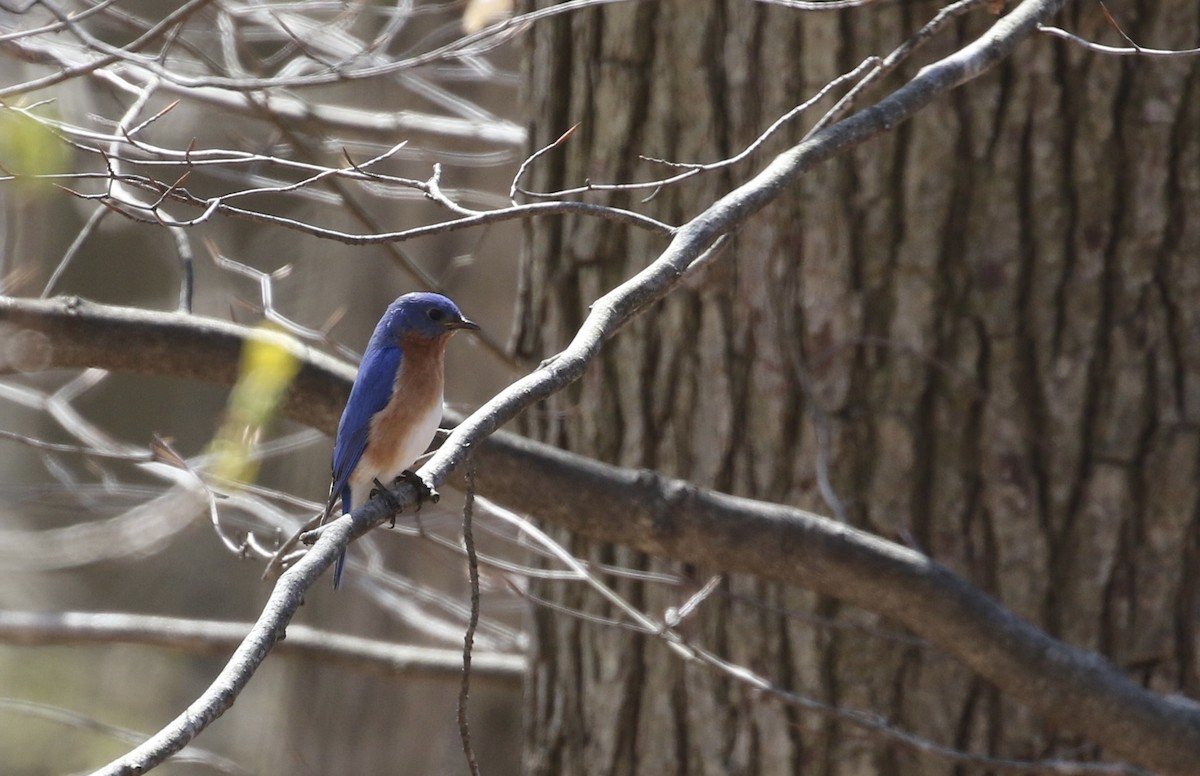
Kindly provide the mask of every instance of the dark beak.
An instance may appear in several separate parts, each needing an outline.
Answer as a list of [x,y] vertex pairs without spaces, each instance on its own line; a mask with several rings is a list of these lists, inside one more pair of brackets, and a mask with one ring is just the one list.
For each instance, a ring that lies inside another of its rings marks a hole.
[[450,321],[445,324],[446,328],[450,330],[457,330],[461,329],[466,330],[472,330],[476,331],[480,330],[480,326],[472,321],[464,317],[456,321]]

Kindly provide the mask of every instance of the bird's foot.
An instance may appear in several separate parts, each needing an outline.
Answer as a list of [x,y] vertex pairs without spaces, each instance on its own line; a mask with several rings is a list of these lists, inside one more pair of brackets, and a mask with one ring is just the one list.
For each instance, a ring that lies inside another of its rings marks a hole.
[[401,511],[401,506],[399,502],[385,486],[376,478],[372,480],[376,487],[371,490],[368,499],[383,498],[388,506],[392,511],[389,528],[394,528],[397,513]]
[[396,487],[406,482],[413,484],[416,489],[418,498],[416,511],[420,511],[422,505],[427,500],[435,504],[439,502],[440,498],[440,494],[413,471],[409,470],[405,470],[395,479],[392,486]]

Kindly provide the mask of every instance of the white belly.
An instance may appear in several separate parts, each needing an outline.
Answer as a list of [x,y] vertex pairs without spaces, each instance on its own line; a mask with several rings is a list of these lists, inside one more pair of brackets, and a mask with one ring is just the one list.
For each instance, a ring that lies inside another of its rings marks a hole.
[[393,480],[405,470],[411,468],[418,457],[428,448],[436,433],[442,416],[443,393],[439,389],[436,396],[421,403],[426,406],[415,406],[419,397],[410,397],[408,403],[398,390],[389,406],[372,418],[372,440],[350,480],[351,494],[351,509],[355,509],[368,501],[376,479],[389,488]]

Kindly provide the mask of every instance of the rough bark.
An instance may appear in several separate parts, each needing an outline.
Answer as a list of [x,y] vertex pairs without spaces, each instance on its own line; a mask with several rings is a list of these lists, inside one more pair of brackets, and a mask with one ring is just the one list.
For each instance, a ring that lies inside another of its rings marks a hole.
[[[619,335],[587,378],[528,417],[524,431],[554,444],[628,466],[650,467],[704,486],[831,514],[818,486],[819,426],[828,418],[830,481],[851,524],[910,543],[991,592],[1013,611],[1073,645],[1096,650],[1157,691],[1197,693],[1195,592],[1200,566],[1197,420],[1200,219],[1191,205],[1200,193],[1200,67],[1195,60],[1114,59],[1040,37],[992,73],[928,107],[921,116],[807,177],[781,202],[755,218],[699,277]],[[820,15],[731,0],[705,3],[661,2],[598,9],[535,27],[528,41],[532,149],[582,121],[570,142],[539,160],[526,183],[536,189],[658,177],[664,170],[636,156],[710,162],[736,153],[779,115],[870,54],[885,53],[934,13],[938,6],[902,4]],[[534,614],[538,646],[527,700],[527,763],[530,773],[937,773],[952,769],[679,663],[656,641],[545,609]],[[1051,727],[946,656],[894,633],[887,622],[802,591],[735,576],[690,624],[694,638],[790,689],[829,703],[878,711],[901,727],[944,744],[1003,757],[1102,756],[1102,744]],[[663,246],[660,239],[605,222],[567,218],[534,222],[522,279],[521,355],[534,358],[556,351],[581,320],[591,300],[646,264]],[[1194,46],[1200,38],[1200,9],[1186,0],[1112,7],[1135,40],[1162,48]],[[758,167],[753,161],[661,191],[646,205],[636,193],[612,198],[678,224]],[[656,613],[682,602],[691,592],[617,581],[629,599]],[[581,588],[553,584],[536,591],[560,604],[606,617],[616,614]],[[563,539],[584,557],[643,568],[658,562],[620,548]],[[1061,23],[1093,39],[1105,33],[1099,7],[1076,3]],[[966,41],[991,20],[980,12],[930,46],[930,58]],[[803,121],[766,146],[756,164],[800,137]]]

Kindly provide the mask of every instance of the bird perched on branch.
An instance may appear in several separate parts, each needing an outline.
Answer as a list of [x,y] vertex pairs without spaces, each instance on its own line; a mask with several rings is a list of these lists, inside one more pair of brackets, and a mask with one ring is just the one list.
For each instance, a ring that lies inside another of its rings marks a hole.
[[[377,493],[388,494],[387,487],[399,479],[410,478],[426,498],[437,494],[408,469],[429,446],[442,418],[445,346],[451,334],[460,329],[479,330],[477,325],[463,316],[456,304],[442,295],[424,292],[401,295],[387,308],[369,340],[337,431],[332,460],[332,484],[322,523],[330,518],[337,503],[345,513],[357,509]],[[345,560],[344,551],[334,568],[334,588],[339,588]]]

